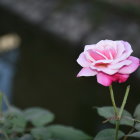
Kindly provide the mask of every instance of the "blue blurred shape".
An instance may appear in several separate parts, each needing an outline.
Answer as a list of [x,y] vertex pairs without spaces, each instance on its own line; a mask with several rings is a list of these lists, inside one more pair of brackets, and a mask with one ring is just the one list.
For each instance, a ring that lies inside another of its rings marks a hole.
[[[0,54],[0,90],[8,100],[10,104],[12,101],[12,93],[13,79],[15,75],[16,69],[16,63],[19,56],[19,49],[17,48],[12,50],[11,50],[7,52],[3,53]],[[6,110],[7,106],[4,100],[3,101],[3,110]]]

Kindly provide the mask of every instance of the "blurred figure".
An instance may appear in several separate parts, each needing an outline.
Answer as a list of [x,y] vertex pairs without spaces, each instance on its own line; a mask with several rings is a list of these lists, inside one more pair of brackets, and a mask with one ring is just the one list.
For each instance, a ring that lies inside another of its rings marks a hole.
[[[19,56],[19,51],[18,47],[20,43],[20,38],[15,34],[7,34],[9,35],[2,36],[0,39],[0,90],[8,100],[10,103],[12,100],[12,94],[11,96],[12,88],[12,84],[13,78],[15,74],[15,68],[17,67],[15,67],[17,60]],[[8,107],[7,106],[4,100],[3,101],[3,108],[4,110]]]

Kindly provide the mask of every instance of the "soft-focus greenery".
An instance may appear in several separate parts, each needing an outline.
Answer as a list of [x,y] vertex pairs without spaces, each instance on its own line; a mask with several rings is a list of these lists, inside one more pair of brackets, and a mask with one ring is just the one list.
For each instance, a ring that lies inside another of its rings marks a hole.
[[40,108],[38,107],[30,108],[25,110],[21,110],[15,107],[11,106],[9,106],[7,111],[6,112],[2,112],[0,118],[0,131],[1,135],[0,136],[0,140],[92,140],[94,139],[83,132],[72,127],[68,127],[68,126],[49,124],[53,122],[55,117],[53,113],[45,109]]
[[[115,135],[116,130],[112,128],[109,128],[101,130],[94,138],[88,135],[83,132],[72,127],[55,124],[52,124],[55,118],[55,115],[51,112],[45,109],[38,107],[34,107],[23,110],[21,110],[15,107],[11,106],[8,102],[6,98],[4,98],[8,108],[6,111],[2,111],[2,94],[0,94],[0,140],[113,140]],[[133,114],[133,115],[127,111],[125,110],[124,109],[121,118],[117,118],[117,117],[114,112],[114,108],[110,106],[100,107],[96,107],[98,115],[106,119],[102,122],[105,123],[110,123],[113,125],[115,124],[116,120],[120,120],[118,125],[123,125],[129,127],[130,130],[127,132],[123,132],[123,131],[119,129],[118,134],[118,139],[120,140],[121,139],[126,140],[129,138],[135,138],[140,139],[140,103],[136,108]],[[120,108],[117,108],[118,113],[120,110]]]
[[[72,127],[55,124],[50,124],[54,121],[55,117],[53,113],[45,109],[44,109],[37,107],[30,108],[25,110],[21,110],[15,107],[11,106],[9,106],[9,108],[6,112],[2,112],[0,118],[0,131],[1,135],[0,136],[0,140],[112,140],[114,137],[115,133],[115,129],[111,128],[108,128],[101,131],[93,138],[89,136],[83,132]],[[124,138],[131,137],[140,138],[140,124],[138,119],[140,118],[140,105],[138,105],[135,110],[134,114],[132,116],[128,111],[124,110],[121,121],[120,120],[120,125],[125,125],[130,127],[130,132],[126,133],[126,134],[122,131],[120,129],[119,134],[119,139]],[[114,114],[113,107],[108,106],[106,107],[98,107],[97,110],[98,114],[106,119],[103,123],[109,123],[114,124],[114,123],[117,118],[115,118]]]
[[[122,116],[122,118],[120,122],[120,125],[124,125],[129,127],[130,131],[125,134],[124,132],[120,130],[119,133],[119,138],[120,140],[123,136],[123,140],[127,140],[127,138],[132,137],[139,139],[140,139],[140,103],[136,108],[133,115],[131,115],[128,111],[124,110]],[[109,106],[105,107],[97,107],[97,113],[102,117],[106,119],[106,120],[103,121],[103,123],[108,123],[108,122],[112,124],[115,124],[115,122],[118,118],[115,117],[114,111],[113,107]],[[113,140],[114,138],[115,133],[115,129],[109,128],[111,129],[105,129],[99,132],[96,136],[94,140]],[[119,108],[118,109],[119,111]]]

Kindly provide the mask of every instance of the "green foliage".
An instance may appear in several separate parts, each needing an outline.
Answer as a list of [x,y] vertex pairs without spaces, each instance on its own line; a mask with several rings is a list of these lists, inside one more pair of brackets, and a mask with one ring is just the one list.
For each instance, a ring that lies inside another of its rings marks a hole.
[[139,131],[140,131],[140,123],[136,123],[135,125],[135,129]]
[[31,131],[32,136],[37,140],[93,140],[93,138],[87,135],[81,131],[73,128],[71,127],[64,126],[60,125],[53,125],[45,127],[33,128]]
[[24,113],[25,117],[28,121],[32,121],[30,122],[35,126],[43,126],[47,124],[52,122],[54,119],[54,114],[47,110],[41,108],[35,107],[37,108],[30,108],[25,110]]
[[134,133],[133,133],[127,136],[130,136],[128,137],[140,138],[140,132],[136,132]]
[[[5,112],[1,112],[0,117],[0,130],[1,134],[0,136],[0,140],[113,140],[115,135],[115,129],[109,128],[110,129],[105,129],[101,131],[96,135],[94,139],[90,136],[79,130],[72,127],[65,126],[59,125],[50,125],[54,120],[55,117],[53,113],[45,109],[44,109],[37,107],[30,108],[25,110],[21,110],[15,107],[9,105],[9,109]],[[120,121],[120,125],[126,125],[134,129],[130,132],[125,135],[121,130],[118,133],[118,139],[120,139],[125,136],[127,140],[128,137],[133,137],[139,139],[140,139],[140,105],[138,105],[135,110],[133,117],[128,111],[124,110],[122,116],[122,117]],[[113,107],[107,106],[105,107],[98,107],[97,110],[98,114],[106,119],[105,122],[109,122],[113,124],[115,124],[115,120],[117,120],[116,116],[115,116]],[[120,110],[118,107],[118,111]]]
[[52,136],[50,132],[49,133],[46,127],[42,127],[40,128],[33,128],[31,131],[32,136],[37,140],[49,140]]
[[19,137],[18,140],[34,140],[32,135],[28,134],[23,135],[20,139]]
[[31,108],[24,110],[23,111],[15,107],[11,106],[9,106],[9,109],[5,112],[3,113],[2,111],[0,118],[0,130],[1,134],[0,136],[0,140],[92,140],[94,139],[83,132],[74,128],[60,125],[49,125],[49,123],[52,123],[54,119],[55,118],[53,113],[45,109],[39,108],[37,107]]
[[140,104],[138,104],[135,109],[134,113],[133,117],[134,115],[134,119],[136,123],[135,123],[134,127],[137,131],[128,135],[128,137],[132,137],[140,139]]
[[10,107],[8,111],[3,114],[3,118],[4,122],[3,121],[2,126],[3,130],[4,130],[9,134],[16,133],[14,132],[18,133],[22,133],[26,130],[25,129],[27,122],[22,113],[20,110],[14,107]]
[[[114,111],[113,107],[109,106],[105,106],[107,107],[98,107],[97,110],[98,114],[108,120],[110,123],[115,124],[115,120],[117,119],[114,113]],[[132,116],[128,111],[124,110],[122,116],[122,118],[120,122],[120,125],[124,125],[133,126],[134,125],[134,121]],[[119,108],[118,109],[119,111]]]
[[[101,131],[96,135],[97,136],[93,139],[96,140],[113,140],[115,136],[115,129],[105,129]],[[125,134],[121,131],[119,131],[118,137],[119,139],[123,137]]]
[[139,103],[136,107],[135,111],[134,112],[134,116],[135,118],[140,120],[140,105]]
[[[139,139],[140,139],[140,104],[138,105],[137,105],[133,115],[133,117],[128,111],[124,110],[122,116],[122,117],[120,121],[120,125],[125,125],[131,127],[129,133],[128,131],[126,135],[121,131],[119,131],[119,139],[123,138],[121,137],[126,137],[124,138],[125,140],[129,137],[133,137]],[[97,107],[97,112],[98,114],[106,119],[104,122],[106,123],[107,122],[111,122],[109,123],[115,124],[115,122],[118,118],[116,117],[114,112],[114,108],[110,106],[105,106],[107,107]],[[95,138],[93,139],[96,140],[113,140],[115,135],[115,129],[105,129],[103,130],[97,134]],[[118,113],[120,109],[118,108],[117,107],[118,111]]]
[[52,125],[47,127],[48,132],[50,132],[52,134],[53,138],[53,139],[64,140],[92,140],[93,138],[87,135],[81,131],[73,128],[72,127],[68,127],[60,125]]

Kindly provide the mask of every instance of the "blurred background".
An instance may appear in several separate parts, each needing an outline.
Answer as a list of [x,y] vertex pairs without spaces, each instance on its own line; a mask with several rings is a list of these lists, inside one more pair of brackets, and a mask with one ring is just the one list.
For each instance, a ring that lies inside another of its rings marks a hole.
[[[96,0],[92,1],[84,0],[0,0],[0,79],[0,90],[6,94],[11,102],[16,106],[23,109],[34,106],[38,106],[46,108],[54,112],[56,116],[55,123],[60,123],[66,125],[70,125],[80,129],[91,135],[95,135],[101,128],[106,126],[102,124],[103,119],[98,116],[95,109],[92,107],[99,106],[111,105],[111,103],[108,89],[98,84],[95,77],[83,78],[75,78],[81,67],[75,62],[79,55],[83,50],[85,44],[94,44],[103,39],[120,40],[125,40],[131,43],[134,51],[133,55],[140,57],[140,0]],[[129,84],[131,85],[131,92],[126,107],[132,114],[135,107],[140,101],[140,85],[140,70],[139,70],[133,74],[125,84],[114,84],[115,93],[118,106],[120,106],[125,91],[125,87]]]

